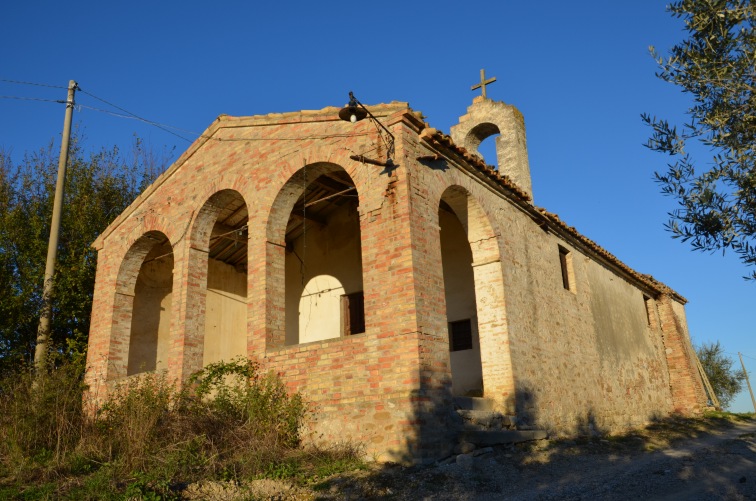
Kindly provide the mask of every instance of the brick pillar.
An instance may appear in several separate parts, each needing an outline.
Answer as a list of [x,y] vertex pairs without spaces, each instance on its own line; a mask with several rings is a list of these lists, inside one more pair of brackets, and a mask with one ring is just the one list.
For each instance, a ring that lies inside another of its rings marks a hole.
[[85,382],[88,388],[85,400],[90,411],[94,411],[98,405],[106,396],[106,381],[111,378],[109,357],[111,348],[112,334],[116,296],[114,292],[117,269],[109,255],[100,248],[98,257],[95,288],[93,298],[87,357],[87,371],[85,377]]
[[208,252],[204,249],[197,249],[187,242],[179,248],[178,244],[174,250],[173,292],[172,307],[173,313],[171,321],[171,344],[168,367],[170,377],[183,382],[193,373],[202,369],[204,349],[204,327],[208,261]]
[[670,388],[674,410],[683,414],[694,414],[700,412],[707,402],[704,387],[695,362],[696,356],[690,341],[681,304],[677,303],[668,295],[663,295],[657,301],[670,380]]

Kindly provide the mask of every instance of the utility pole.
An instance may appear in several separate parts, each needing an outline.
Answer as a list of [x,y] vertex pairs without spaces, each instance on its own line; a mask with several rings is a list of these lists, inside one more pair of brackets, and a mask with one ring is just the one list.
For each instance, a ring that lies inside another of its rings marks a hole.
[[50,333],[52,310],[53,279],[57,258],[57,249],[58,245],[66,169],[68,158],[71,127],[74,104],[75,91],[78,87],[74,80],[70,80],[67,93],[66,108],[60,153],[56,186],[46,264],[43,291],[41,315],[38,330],[34,361],[37,374],[42,374],[45,369]]
[[752,405],[754,406],[754,410],[756,413],[756,399],[754,399],[754,395],[751,387],[749,378],[742,359],[742,355],[739,351],[738,354],[745,377],[749,391],[752,402]]

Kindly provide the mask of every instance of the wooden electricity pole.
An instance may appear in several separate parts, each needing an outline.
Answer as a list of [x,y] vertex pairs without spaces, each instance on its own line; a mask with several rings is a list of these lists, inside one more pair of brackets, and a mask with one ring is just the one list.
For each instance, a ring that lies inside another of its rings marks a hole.
[[36,344],[34,362],[38,375],[44,373],[51,329],[53,280],[56,263],[65,179],[68,157],[72,117],[74,105],[74,97],[77,83],[70,79],[68,89],[63,132],[60,152],[57,178],[46,264],[43,289],[41,312]]
[[739,351],[738,354],[745,377],[752,402],[753,408],[754,406],[754,410],[756,413],[756,399],[754,399],[754,395],[751,387],[749,378],[742,359],[742,355]]

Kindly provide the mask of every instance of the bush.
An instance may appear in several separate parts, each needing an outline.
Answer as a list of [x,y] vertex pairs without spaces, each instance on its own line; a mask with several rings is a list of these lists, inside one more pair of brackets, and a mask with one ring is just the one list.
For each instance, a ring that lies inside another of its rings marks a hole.
[[147,374],[129,379],[115,389],[95,417],[88,418],[82,414],[82,371],[69,364],[58,367],[34,385],[31,372],[16,374],[0,379],[0,497],[95,499],[115,498],[125,495],[146,499],[173,499],[180,487],[201,480],[229,480],[238,482],[261,477],[314,477],[359,465],[355,448],[344,447],[327,450],[300,449],[299,430],[305,415],[305,404],[299,394],[289,395],[282,381],[272,373],[262,374],[254,361],[238,360],[231,363],[212,364],[193,376],[181,390],[161,374]]

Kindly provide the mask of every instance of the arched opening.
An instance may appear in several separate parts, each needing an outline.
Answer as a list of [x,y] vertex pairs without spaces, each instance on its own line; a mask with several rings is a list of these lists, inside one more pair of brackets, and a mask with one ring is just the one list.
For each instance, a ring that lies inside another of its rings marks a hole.
[[[473,196],[460,186],[448,187],[441,196],[439,211],[442,257],[447,315],[451,334],[450,353],[453,391],[454,395],[482,396],[495,402],[499,409],[508,413],[515,413],[515,392],[507,324],[503,273],[499,245],[500,237],[494,230],[486,212]],[[460,339],[455,341],[453,329],[459,333]]]
[[[138,374],[144,372],[167,369],[172,311],[172,294],[174,258],[171,244],[166,236],[161,232],[153,231],[142,236],[132,247],[127,254],[119,278],[123,279],[119,288],[122,294],[133,294],[131,308],[124,312],[130,316],[130,326],[126,375]],[[139,267],[135,277],[127,268],[138,263]]]
[[[472,265],[473,257],[467,233],[467,224],[466,195],[458,191],[447,191],[439,204],[439,218],[441,249],[449,340],[451,370],[452,376],[452,393],[456,396],[471,396],[482,397],[484,392],[474,273]],[[455,212],[453,205],[458,208]]]
[[297,196],[290,211],[284,238],[285,256],[284,260],[285,296],[285,344],[290,345],[363,333],[365,329],[363,298],[362,265],[358,193],[350,176],[340,167],[329,164],[320,164],[312,167],[305,167],[292,178],[282,191],[288,193],[292,200]]
[[482,123],[471,129],[465,142],[467,147],[471,148],[475,152],[489,165],[493,166],[499,171],[498,149],[500,137],[500,130],[495,124],[489,123]]
[[478,148],[478,152],[487,165],[493,166],[499,172],[498,152],[497,154],[498,141],[501,135],[497,133],[484,139],[480,144]]
[[198,224],[204,224],[206,228],[212,228],[207,236],[207,279],[205,291],[203,366],[220,361],[228,361],[247,354],[247,317],[248,209],[244,200],[238,192],[231,190],[223,190],[213,195],[206,203],[200,213]]

